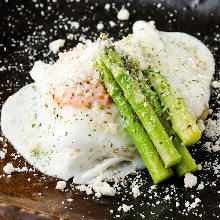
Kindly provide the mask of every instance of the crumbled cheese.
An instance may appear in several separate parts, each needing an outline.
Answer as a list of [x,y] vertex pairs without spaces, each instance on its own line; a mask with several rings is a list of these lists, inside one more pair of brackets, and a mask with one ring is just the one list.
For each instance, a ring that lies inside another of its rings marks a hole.
[[186,173],[184,179],[184,186],[187,188],[191,188],[197,184],[197,177],[194,175],[190,173]]
[[190,205],[189,201],[186,201],[185,203],[185,207],[189,207]]
[[0,71],[3,71],[7,69],[3,66],[3,67],[0,68]]
[[79,22],[74,22],[76,21],[70,23],[72,29],[73,28],[78,29],[80,25],[79,26]]
[[116,192],[117,191],[106,182],[103,182],[98,185],[94,185],[93,188],[94,189],[96,193],[95,194],[96,197],[101,197],[102,195],[111,196],[115,196]]
[[124,204],[118,208],[118,211],[121,211],[123,209],[124,212],[128,212],[132,207],[133,209],[133,205],[127,206],[129,205]]
[[85,191],[87,195],[93,194],[92,193],[92,191],[90,187],[85,185],[78,185],[80,186],[76,186],[76,190],[77,189],[83,192],[84,191]]
[[123,8],[118,12],[117,17],[119,20],[128,20],[130,15],[129,11],[126,9]]
[[111,9],[110,8],[110,4],[106,4],[104,8],[107,10]]
[[195,201],[196,202],[194,202],[188,207],[188,211],[189,211],[193,208],[196,208],[201,201],[199,198],[196,198]]
[[213,88],[220,88],[220,82],[216,81],[213,81],[212,84]]
[[217,152],[220,151],[220,146],[218,145],[213,145],[212,148],[213,152]]
[[115,22],[111,21],[109,21],[110,26],[113,27],[116,25]]
[[6,166],[5,165],[3,169],[5,173],[10,174],[15,171],[15,169],[12,164],[13,163],[7,163]]
[[168,200],[168,202],[171,198],[170,195],[166,195],[164,198],[164,200]]
[[98,23],[97,28],[99,30],[103,29],[104,27],[103,23],[99,22],[101,23]]
[[140,196],[140,192],[139,187],[138,185],[134,185],[132,188],[132,192],[134,197],[136,198],[136,197]]
[[58,181],[56,185],[56,189],[61,190],[61,191],[65,189],[64,188],[66,187],[66,182],[64,181]]
[[159,3],[157,4],[157,8],[159,8],[163,5],[160,3]]
[[6,153],[5,152],[0,150],[0,157],[1,159],[5,159],[5,155]]
[[67,200],[68,202],[72,202],[74,200],[72,198],[68,198]]
[[211,142],[207,142],[202,146],[204,147],[206,151],[211,152],[211,148],[210,145],[211,147]]
[[59,39],[57,40],[56,40],[52,42],[49,44],[49,48],[53,53],[57,53],[58,52],[60,48],[64,46],[65,40]]
[[198,186],[197,189],[200,190],[204,189],[204,185],[202,181]]

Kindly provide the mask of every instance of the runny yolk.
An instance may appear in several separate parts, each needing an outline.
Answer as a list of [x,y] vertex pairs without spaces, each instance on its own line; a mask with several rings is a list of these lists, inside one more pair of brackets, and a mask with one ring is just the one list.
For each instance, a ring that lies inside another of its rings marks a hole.
[[56,88],[52,93],[54,101],[56,101],[58,104],[69,105],[73,106],[75,108],[86,108],[90,109],[96,104],[101,107],[103,107],[111,103],[112,103],[112,101],[105,88],[101,82],[95,85],[93,83],[93,85],[87,82],[85,82],[72,86],[66,87],[63,91],[62,96],[57,96],[56,93]]
[[[104,86],[101,81],[98,80],[95,84],[89,81],[85,81],[76,83],[72,83],[71,85],[68,85],[68,83],[62,82],[51,83],[51,88],[50,93],[52,96],[54,101],[61,105],[70,105],[74,107],[75,108],[80,108],[78,109],[84,108],[91,109],[94,105],[98,105],[100,107],[104,107],[109,104],[113,102]],[[70,51],[64,54],[63,53],[62,60],[64,61],[57,62],[52,74],[53,77],[56,77],[56,74],[61,74],[59,71],[59,66],[57,65],[67,65],[74,59],[78,58],[82,52],[81,50],[77,48],[72,48],[74,49]]]

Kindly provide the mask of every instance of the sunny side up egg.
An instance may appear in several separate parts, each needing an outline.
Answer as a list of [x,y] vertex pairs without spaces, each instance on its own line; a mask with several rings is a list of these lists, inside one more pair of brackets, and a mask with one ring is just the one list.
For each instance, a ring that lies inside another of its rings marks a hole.
[[[100,80],[95,63],[98,51],[98,42],[85,45],[79,44],[76,48],[61,55],[58,61],[52,65],[46,64],[40,61],[36,62],[30,73],[35,83],[25,86],[7,100],[3,106],[1,124],[3,133],[9,140],[17,151],[31,164],[43,173],[66,180],[73,177],[73,183],[84,184],[99,176],[106,180],[111,180],[117,177],[122,177],[137,170],[146,168],[130,137],[123,128],[123,122],[117,109]],[[145,68],[149,65],[153,65],[166,77],[173,88],[184,100],[191,114],[197,119],[208,105],[210,93],[209,88],[214,71],[214,60],[210,51],[198,40],[184,33],[167,33],[157,31],[152,22],[137,21],[133,26],[134,34],[129,37],[115,43],[117,51],[125,50],[135,60],[140,63],[141,68]]]

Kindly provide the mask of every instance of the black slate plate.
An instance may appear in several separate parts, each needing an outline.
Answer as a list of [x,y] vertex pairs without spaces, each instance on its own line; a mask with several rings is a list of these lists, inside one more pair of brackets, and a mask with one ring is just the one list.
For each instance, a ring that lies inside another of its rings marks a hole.
[[[220,54],[218,50],[219,40],[220,5],[218,0],[211,0],[177,1],[173,0],[165,1],[140,0],[130,1],[83,0],[61,1],[55,0],[45,1],[34,0],[30,1],[20,0],[10,0],[6,2],[1,0],[0,5],[0,66],[4,66],[5,70],[0,72],[0,104],[4,103],[8,96],[12,94],[24,85],[32,81],[28,73],[33,66],[33,62],[40,59],[47,62],[55,61],[58,57],[48,53],[48,43],[58,38],[67,39],[64,49],[68,50],[73,47],[84,38],[92,40],[98,38],[99,32],[96,27],[101,20],[105,26],[104,31],[116,40],[131,32],[133,22],[140,19],[145,20],[154,20],[158,29],[165,31],[178,31],[185,32],[197,37],[209,47],[216,59],[216,71],[215,78],[218,79],[220,63]],[[204,138],[190,150],[197,162],[203,165],[204,169],[196,172],[199,184],[202,180],[205,184],[204,190],[185,189],[183,185],[183,179],[173,178],[168,182],[160,184],[155,189],[149,190],[153,184],[146,170],[142,171],[137,181],[144,180],[140,189],[142,193],[137,199],[129,193],[131,182],[138,178],[134,175],[129,176],[127,185],[117,197],[104,197],[97,199],[77,191],[71,191],[63,193],[54,190],[57,179],[48,177],[39,185],[39,180],[43,178],[41,174],[37,173],[39,177],[34,179],[30,184],[25,180],[34,174],[13,174],[11,178],[0,178],[0,201],[9,204],[39,212],[43,212],[49,215],[75,219],[112,219],[117,218],[132,219],[217,219],[220,214],[220,192],[219,175],[214,173],[213,168],[207,169],[215,162],[219,164],[219,153],[209,153],[203,150],[201,146],[208,139]],[[123,5],[128,9],[131,15],[128,21],[118,21],[117,12]],[[212,93],[210,104],[214,112],[218,112],[220,107],[218,103],[218,90]],[[194,209],[187,211],[185,204],[188,200],[191,204],[196,198],[201,198],[201,203]],[[7,162],[12,160],[10,153],[14,151],[8,142],[7,144],[9,151],[5,161],[1,161],[1,173],[3,173],[2,168]],[[125,214],[117,210],[124,203],[135,207]],[[79,29],[70,28],[69,20],[81,23]],[[8,211],[7,218],[16,218],[16,210],[12,212]],[[60,203],[70,197],[74,199],[73,203]],[[16,219],[29,219],[21,215],[19,210]],[[115,22],[116,26],[111,28],[109,24],[110,19]],[[105,3],[110,3],[110,10],[104,10]],[[1,206],[0,216],[4,214]],[[42,196],[35,196],[41,191]],[[177,200],[180,205],[176,207]],[[113,215],[109,211],[113,209]],[[47,190],[44,186],[49,186]]]

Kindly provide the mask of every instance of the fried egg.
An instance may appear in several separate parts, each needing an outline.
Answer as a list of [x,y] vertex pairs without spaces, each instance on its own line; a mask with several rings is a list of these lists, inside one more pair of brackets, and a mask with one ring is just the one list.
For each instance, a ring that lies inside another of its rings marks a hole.
[[[101,174],[107,180],[111,180],[117,177],[122,177],[137,170],[146,168],[128,133],[123,128],[123,122],[116,107],[99,78],[95,63],[98,51],[98,42],[85,45],[79,44],[73,49],[68,52],[61,54],[57,62],[52,65],[39,61],[35,62],[34,66],[30,73],[35,83],[27,85],[8,98],[2,109],[1,124],[3,133],[9,140],[17,151],[32,165],[45,174],[67,180],[73,177],[73,182],[79,184],[85,184]],[[214,60],[210,51],[197,39],[184,33],[177,33],[159,32],[152,23],[141,21],[134,24],[134,34],[130,37],[115,43],[117,51],[124,50],[138,62],[143,69],[150,65],[155,66],[168,80],[173,89],[182,96],[191,114],[196,120],[208,105],[210,93],[209,88],[214,71]]]

